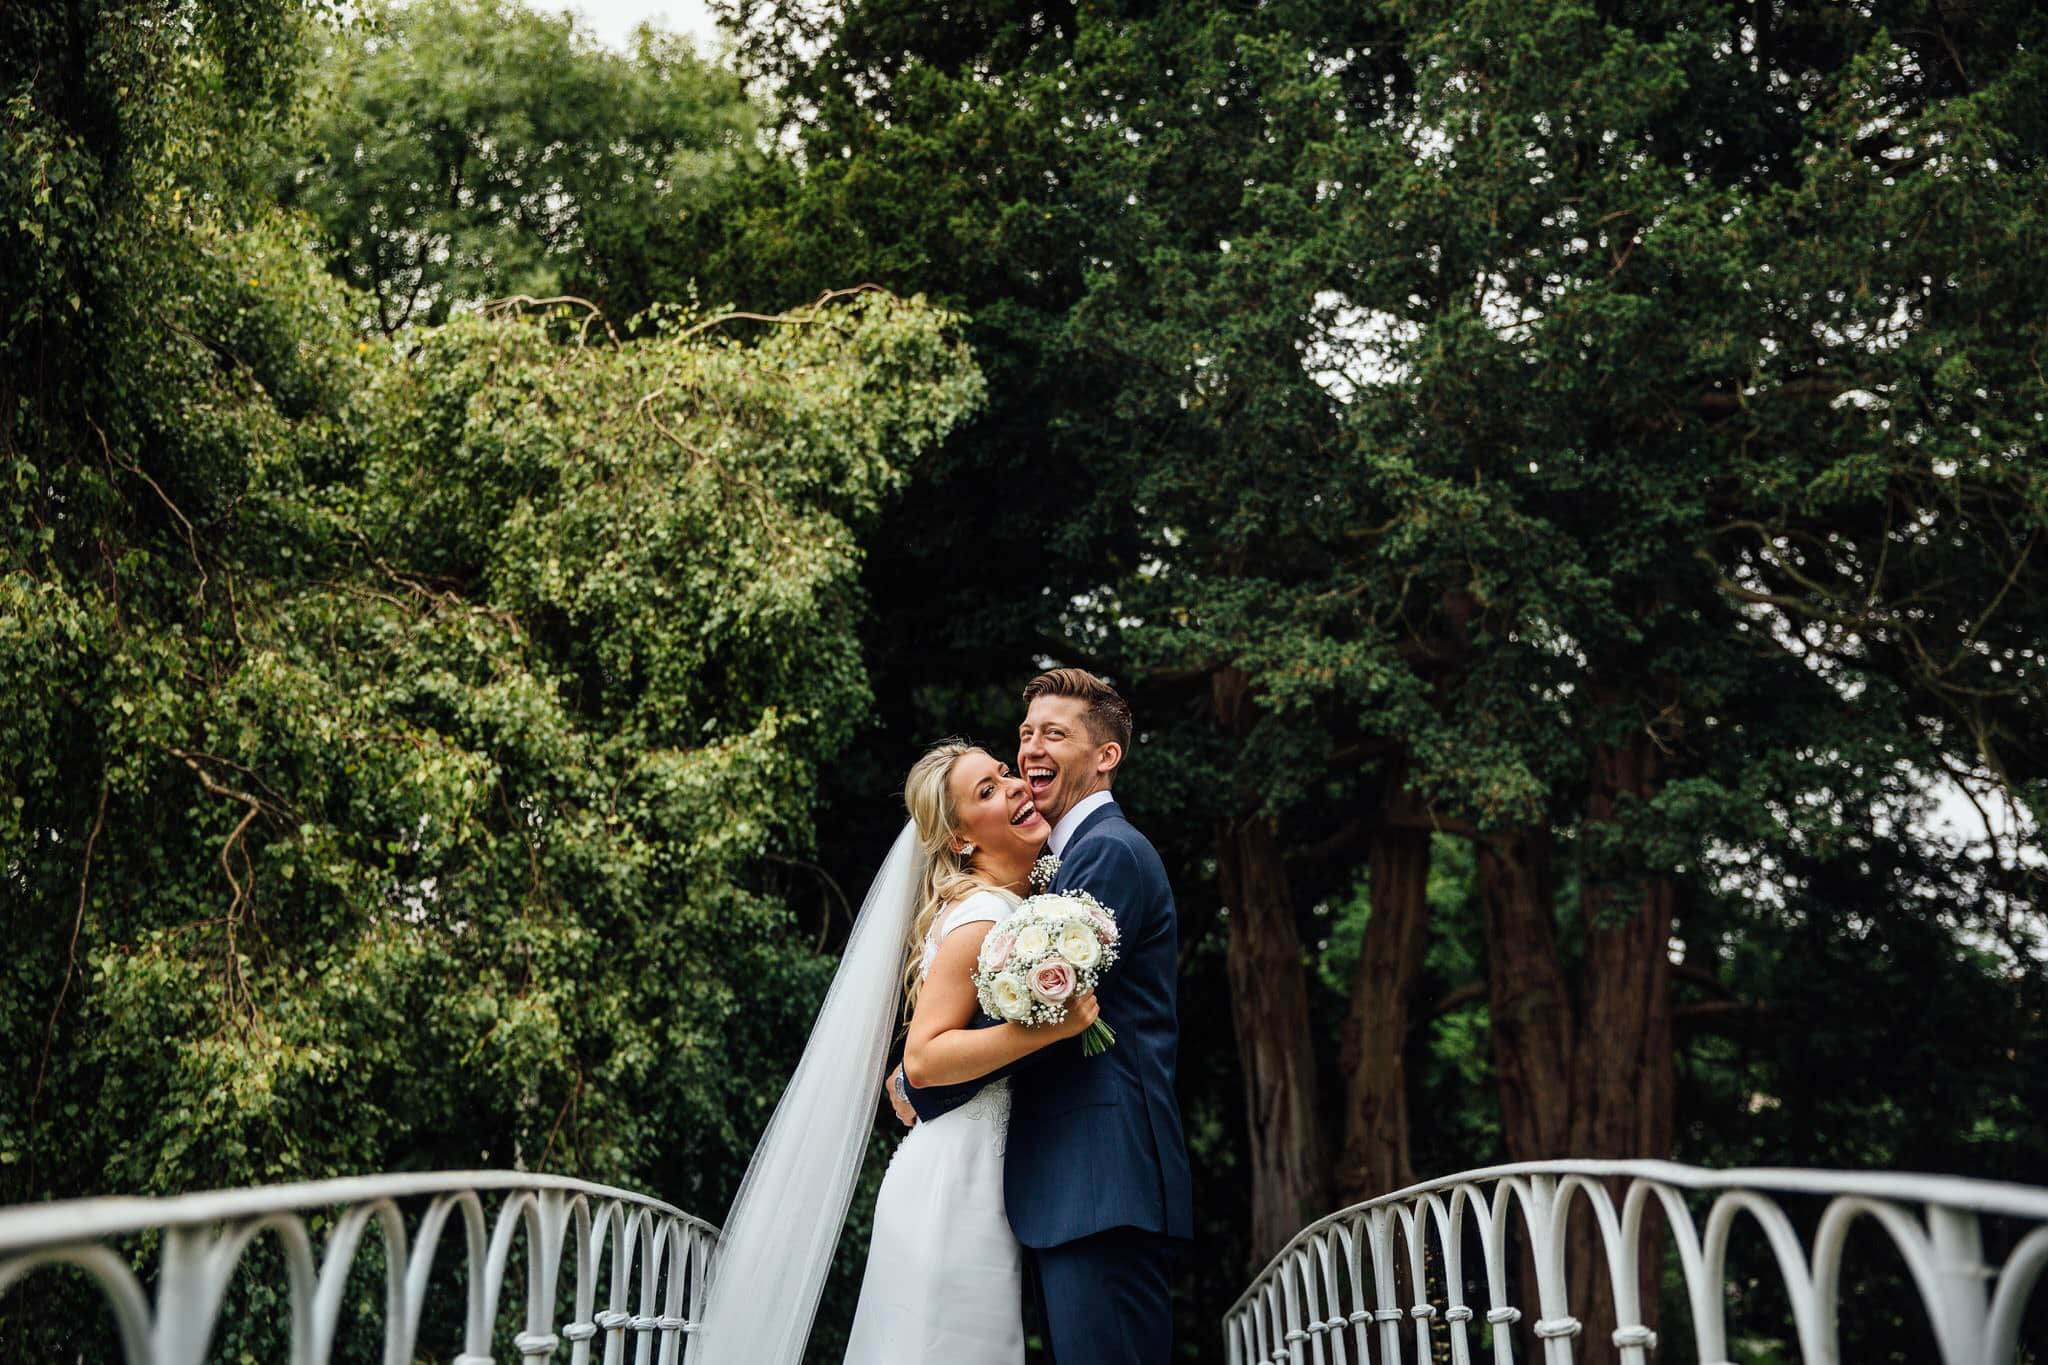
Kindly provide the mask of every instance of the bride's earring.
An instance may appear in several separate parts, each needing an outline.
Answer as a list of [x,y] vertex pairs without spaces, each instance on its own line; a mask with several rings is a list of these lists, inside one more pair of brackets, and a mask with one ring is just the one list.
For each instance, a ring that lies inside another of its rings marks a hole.
[[958,851],[960,858],[964,861],[969,860],[975,851],[975,846],[970,843],[964,846]]

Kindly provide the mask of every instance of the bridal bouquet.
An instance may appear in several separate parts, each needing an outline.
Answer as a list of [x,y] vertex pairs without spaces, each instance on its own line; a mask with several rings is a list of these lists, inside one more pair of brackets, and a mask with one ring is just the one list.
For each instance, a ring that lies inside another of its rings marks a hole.
[[[1023,1024],[1057,1024],[1064,1019],[1069,1000],[1094,990],[1101,975],[1115,959],[1118,931],[1113,912],[1083,891],[1031,895],[991,931],[982,944],[974,978],[980,1005],[992,1017]],[[1116,1039],[1106,1022],[1099,1019],[1082,1035],[1084,1055],[1092,1057],[1106,1050]]]

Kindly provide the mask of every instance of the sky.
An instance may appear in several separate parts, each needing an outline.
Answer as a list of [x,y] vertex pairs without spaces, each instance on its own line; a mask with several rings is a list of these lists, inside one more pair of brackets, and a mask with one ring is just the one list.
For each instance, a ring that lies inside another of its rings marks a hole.
[[657,0],[573,0],[569,3],[554,4],[541,0],[537,7],[572,10],[587,21],[598,37],[613,47],[624,49],[635,26],[644,21],[692,37],[700,52],[710,53],[717,48],[716,27],[705,0],[677,0],[673,3],[661,3]]

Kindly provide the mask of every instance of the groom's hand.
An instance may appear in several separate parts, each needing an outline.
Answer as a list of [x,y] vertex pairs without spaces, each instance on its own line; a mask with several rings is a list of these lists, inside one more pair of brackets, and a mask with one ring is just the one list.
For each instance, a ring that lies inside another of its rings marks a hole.
[[917,1115],[899,1089],[899,1083],[904,1074],[900,1066],[891,1072],[885,1080],[884,1087],[892,1108],[900,1121],[907,1127],[916,1125]]

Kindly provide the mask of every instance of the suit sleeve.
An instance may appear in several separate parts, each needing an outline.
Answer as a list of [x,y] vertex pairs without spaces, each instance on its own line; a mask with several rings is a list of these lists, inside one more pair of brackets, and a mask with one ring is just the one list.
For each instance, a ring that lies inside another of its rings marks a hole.
[[[971,1099],[988,1083],[1010,1073],[1019,1063],[1013,1062],[983,1076],[954,1084],[919,1087],[910,1084],[906,1075],[904,1085],[909,1103],[921,1120],[928,1121],[959,1107]],[[967,1027],[976,1028],[993,1026],[1000,1021],[978,1011]]]

